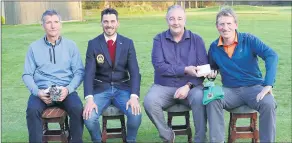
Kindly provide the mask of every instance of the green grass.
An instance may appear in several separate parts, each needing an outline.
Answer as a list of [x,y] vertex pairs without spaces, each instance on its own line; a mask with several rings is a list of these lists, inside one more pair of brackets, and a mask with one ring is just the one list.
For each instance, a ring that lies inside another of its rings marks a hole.
[[[239,7],[239,31],[252,33],[258,37],[277,52],[279,56],[278,72],[275,86],[273,91],[278,105],[277,112],[277,129],[276,142],[291,142],[291,45],[291,11],[291,7],[275,8],[260,7],[248,9]],[[28,142],[28,137],[25,114],[29,93],[22,81],[21,77],[23,70],[24,57],[30,43],[42,37],[44,33],[40,25],[37,24],[33,25],[24,25],[10,26],[6,25],[2,26],[2,123],[2,142]],[[141,96],[140,101],[142,104],[145,94],[153,82],[153,68],[151,62],[152,39],[158,33],[168,29],[164,17],[165,12],[156,12],[156,16],[148,14],[144,17],[136,15],[126,15],[121,14],[119,33],[133,39],[135,46],[140,69],[142,75],[141,88]],[[92,39],[102,32],[99,21],[100,21],[99,11],[87,17],[88,21],[82,22],[64,23],[62,31],[64,36],[73,40],[77,43],[81,53],[83,62],[85,61],[85,54],[88,40]],[[219,36],[214,25],[217,7],[205,10],[204,9],[194,10],[187,10],[187,24],[186,28],[202,36],[205,42],[207,50],[211,42]],[[155,127],[148,118],[143,109],[142,121],[137,138],[139,142],[160,142],[161,140]],[[85,127],[83,141],[90,141],[90,137]],[[83,88],[81,85],[78,89],[79,96],[83,99]],[[181,142],[186,142],[186,137],[179,137],[175,140]],[[254,11],[262,11],[260,10],[269,11],[262,13],[251,13]],[[264,69],[264,62],[260,60],[261,69]],[[225,116],[226,123],[230,120],[227,113]],[[184,120],[181,118],[174,122],[178,123]],[[108,141],[121,142],[118,139]],[[117,125],[117,122],[112,122],[111,125]],[[250,141],[248,140],[238,140],[241,141]],[[216,82],[220,83],[218,79]]]

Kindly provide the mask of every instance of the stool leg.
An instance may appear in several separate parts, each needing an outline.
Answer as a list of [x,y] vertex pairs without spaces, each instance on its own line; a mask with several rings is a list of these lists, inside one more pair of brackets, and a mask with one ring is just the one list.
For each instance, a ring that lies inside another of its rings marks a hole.
[[249,125],[250,130],[253,134],[251,140],[252,143],[255,143],[255,136],[254,132],[255,128],[254,127],[254,119],[253,118],[254,114],[252,112],[250,119],[250,127]]
[[232,141],[231,140],[231,127],[232,117],[232,113],[230,113],[230,117],[228,131],[228,142]]
[[63,123],[59,123],[62,135],[63,134],[65,134],[65,124]]
[[190,119],[189,111],[187,111],[185,115],[186,125],[187,130],[188,142],[191,143],[192,143],[192,132],[190,126],[190,122],[189,117]]
[[237,118],[236,114],[231,113],[231,122],[230,120],[231,124],[231,137],[230,137],[228,142],[231,143],[235,141],[236,139],[236,122]]
[[66,116],[65,121],[65,130],[68,142],[69,141],[71,140],[71,136],[70,129],[68,121],[68,116]]
[[173,117],[171,112],[166,113],[168,114],[168,125],[171,129],[172,127],[172,119]]
[[121,125],[122,131],[122,139],[124,143],[126,143],[126,135],[127,137],[126,132],[125,119],[123,114],[122,116],[120,116]]
[[107,130],[106,132],[107,126],[107,119],[104,115],[102,118],[103,125],[102,123],[102,142],[105,143],[107,139]]
[[68,141],[66,135],[65,127],[65,123],[63,122],[59,122],[60,127],[61,131],[61,139],[62,143],[67,143]]
[[253,125],[253,133],[254,135],[253,142],[257,143],[259,138],[259,132],[257,128],[257,113],[253,113],[252,117]]
[[[43,136],[48,130],[48,123],[47,122],[43,120]],[[42,143],[48,143],[47,140],[44,140],[44,137]]]
[[67,139],[66,135],[61,135],[61,142],[64,143],[68,143],[69,141]]
[[48,123],[47,122],[43,122],[43,134],[45,134],[48,129]]

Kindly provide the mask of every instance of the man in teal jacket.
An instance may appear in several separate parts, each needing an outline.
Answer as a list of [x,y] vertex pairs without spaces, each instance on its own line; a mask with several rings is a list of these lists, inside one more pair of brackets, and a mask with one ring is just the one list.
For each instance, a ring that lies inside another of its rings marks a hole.
[[[238,107],[242,105],[246,105],[260,113],[259,129],[261,142],[275,142],[275,130],[276,118],[275,114],[276,104],[275,100],[272,94],[272,88],[275,82],[278,59],[277,54],[268,46],[261,41],[256,37],[248,33],[241,33],[237,31],[238,24],[236,16],[233,10],[229,8],[224,8],[217,14],[216,21],[216,26],[219,33],[220,37],[211,44],[208,54],[211,67],[215,71],[208,75],[209,78],[215,78],[217,73],[216,70],[219,70],[222,78],[223,88],[225,94],[223,99],[212,101],[207,106],[207,113],[210,131],[210,142],[223,142],[225,137],[224,130],[224,109],[230,109]],[[265,62],[266,72],[265,78],[263,78],[258,64],[258,57],[262,58]]]
[[41,118],[43,110],[49,106],[53,105],[57,102],[52,102],[52,99],[45,89],[47,89],[53,85],[58,86],[61,90],[61,94],[59,100],[59,105],[66,110],[70,118],[70,131],[72,139],[71,138],[70,142],[82,143],[83,125],[82,113],[83,105],[76,91],[77,87],[81,84],[84,74],[84,68],[79,51],[75,43],[71,40],[65,38],[60,36],[61,24],[61,17],[55,10],[46,10],[42,16],[42,25],[46,33],[45,36],[34,42],[30,45],[25,60],[24,71],[22,77],[25,84],[30,92],[26,113],[27,124],[29,135],[29,142],[42,142],[42,120]]

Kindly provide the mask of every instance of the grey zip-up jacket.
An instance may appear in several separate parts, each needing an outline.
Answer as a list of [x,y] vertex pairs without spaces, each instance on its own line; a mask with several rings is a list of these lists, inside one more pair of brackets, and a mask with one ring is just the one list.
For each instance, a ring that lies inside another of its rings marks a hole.
[[75,91],[79,86],[83,80],[84,72],[84,68],[79,51],[76,44],[71,40],[67,39],[63,37],[56,41],[55,45],[50,44],[46,39],[45,35],[44,37],[34,42],[30,45],[25,59],[24,70],[22,77],[25,84],[31,93],[33,95],[37,96],[39,89],[46,89],[52,85],[63,86],[68,88],[69,94]]

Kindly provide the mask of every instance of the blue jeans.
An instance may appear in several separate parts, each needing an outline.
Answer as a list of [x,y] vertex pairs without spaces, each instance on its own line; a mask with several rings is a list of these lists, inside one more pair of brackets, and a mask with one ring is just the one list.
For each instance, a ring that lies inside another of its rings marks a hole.
[[112,86],[104,92],[100,93],[94,95],[94,101],[98,108],[98,112],[97,114],[95,110],[93,110],[89,119],[88,120],[84,120],[85,125],[90,133],[92,142],[101,142],[101,134],[99,122],[99,118],[103,111],[111,104],[120,109],[127,117],[127,139],[126,137],[127,142],[135,142],[138,129],[141,123],[141,114],[135,116],[132,112],[130,105],[127,111],[126,108],[126,104],[127,102],[130,98],[130,93],[127,91],[118,89]]
[[[64,109],[68,114],[70,118],[70,122],[69,120],[70,126],[71,140],[68,142],[81,143],[82,143],[83,127],[83,121],[82,117],[83,107],[82,103],[77,93],[78,92],[74,92],[70,94],[62,101],[64,102],[59,103],[58,106]],[[29,134],[29,142],[42,142],[43,129],[42,126],[42,112],[48,107],[39,97],[32,95],[29,98],[26,112],[27,126]]]

